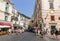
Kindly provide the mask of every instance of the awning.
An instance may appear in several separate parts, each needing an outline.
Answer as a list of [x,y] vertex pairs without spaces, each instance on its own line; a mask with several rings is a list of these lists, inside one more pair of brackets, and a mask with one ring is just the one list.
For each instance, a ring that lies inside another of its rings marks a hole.
[[8,23],[0,22],[0,27],[11,27],[12,25]]
[[13,26],[10,24],[4,24],[4,26]]
[[7,28],[11,26],[4,26],[0,25],[0,28]]
[[0,25],[4,25],[4,23],[2,22],[0,22]]

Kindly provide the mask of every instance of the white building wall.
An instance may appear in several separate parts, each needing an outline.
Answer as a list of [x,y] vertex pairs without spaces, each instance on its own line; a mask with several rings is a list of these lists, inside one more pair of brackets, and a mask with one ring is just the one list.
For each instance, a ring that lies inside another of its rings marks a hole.
[[49,4],[48,0],[41,0],[42,2],[42,9],[44,10],[48,10],[49,8]]
[[20,26],[21,15],[19,14],[18,19],[18,23]]
[[0,2],[0,9],[1,11],[5,11],[5,8],[6,2]]
[[[41,0],[42,2],[42,9],[47,10],[49,9],[49,0]],[[54,3],[54,10],[60,10],[60,0],[54,0],[53,5]]]
[[54,0],[54,9],[56,10],[60,10],[60,0]]
[[11,16],[8,16],[8,21],[11,22]]
[[[46,22],[46,28],[49,28],[50,30],[51,24],[49,23],[56,23],[56,28],[59,29],[60,27],[60,19],[59,21],[60,13],[60,0],[54,0],[53,4],[54,2],[54,13],[53,14],[51,13],[49,8],[49,4],[48,0],[42,0],[42,15],[44,22],[45,24]],[[54,15],[55,17],[55,21],[51,21],[51,15]],[[46,18],[46,20],[44,19]],[[48,17],[46,17],[46,16],[47,16]]]
[[5,16],[4,18],[5,15],[3,14],[5,13],[0,11],[0,20],[4,20]]
[[10,14],[5,14],[6,10],[5,12],[6,7],[6,3],[8,3],[5,1],[1,0],[3,1],[0,1],[0,20],[5,20],[5,15],[9,16],[8,17],[8,20],[7,21],[11,22],[11,19],[13,6],[11,3],[10,4],[8,1],[9,4],[9,10],[10,11],[6,12]]
[[12,4],[9,4],[9,13],[12,14],[13,6]]

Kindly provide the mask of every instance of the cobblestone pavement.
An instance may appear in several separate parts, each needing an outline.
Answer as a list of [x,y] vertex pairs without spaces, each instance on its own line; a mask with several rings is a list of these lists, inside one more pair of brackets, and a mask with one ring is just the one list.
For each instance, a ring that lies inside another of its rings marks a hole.
[[46,35],[46,36],[45,40],[50,41],[60,41],[60,34],[56,40],[56,38],[52,38],[52,36],[50,35]]
[[41,39],[40,37],[35,35],[34,33],[28,32],[24,32],[23,34],[19,35],[14,34],[8,35],[6,35],[0,36],[0,41],[44,41],[42,37]]
[[[12,34],[11,35],[3,35],[3,36],[0,36],[0,41],[57,41],[57,40],[52,39],[48,37],[41,38],[40,36],[36,36],[34,33],[31,33],[31,32],[24,32],[23,34],[20,35]],[[58,40],[59,41],[59,40]]]

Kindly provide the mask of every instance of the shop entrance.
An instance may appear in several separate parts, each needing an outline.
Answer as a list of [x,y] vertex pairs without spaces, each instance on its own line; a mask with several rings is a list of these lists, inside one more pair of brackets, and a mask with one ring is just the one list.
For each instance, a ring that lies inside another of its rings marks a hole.
[[56,26],[51,26],[51,34],[54,34],[56,30]]

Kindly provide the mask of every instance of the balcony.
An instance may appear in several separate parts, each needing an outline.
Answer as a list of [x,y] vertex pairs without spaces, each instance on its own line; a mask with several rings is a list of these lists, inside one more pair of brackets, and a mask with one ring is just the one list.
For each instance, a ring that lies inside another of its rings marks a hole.
[[6,11],[5,13],[4,11],[5,14],[10,15],[10,13]]

